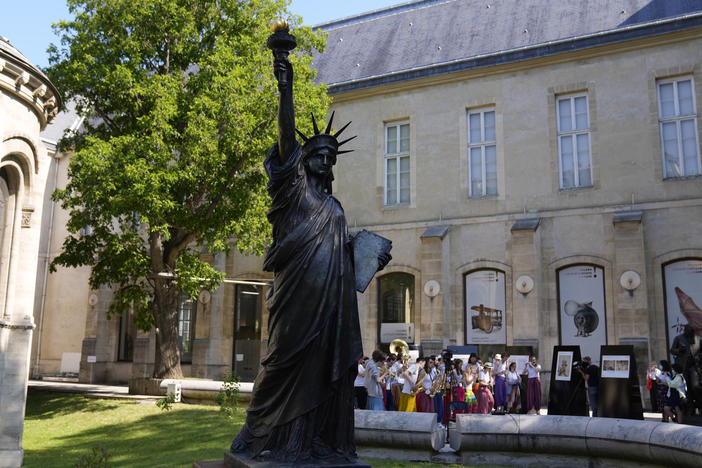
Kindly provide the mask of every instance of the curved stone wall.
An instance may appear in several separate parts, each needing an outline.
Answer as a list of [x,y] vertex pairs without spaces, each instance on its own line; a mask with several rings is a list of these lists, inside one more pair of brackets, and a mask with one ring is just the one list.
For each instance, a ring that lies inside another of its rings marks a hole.
[[591,418],[575,416],[550,416],[506,415],[501,417],[489,415],[457,415],[456,429],[450,432],[450,446],[462,455],[464,462],[476,454],[485,457],[490,453],[499,453],[500,460],[509,455],[512,459],[531,458],[536,454],[552,458],[559,455],[565,460],[575,457],[599,460],[618,460],[646,464],[683,467],[698,467],[702,465],[702,427],[657,422],[607,418]]

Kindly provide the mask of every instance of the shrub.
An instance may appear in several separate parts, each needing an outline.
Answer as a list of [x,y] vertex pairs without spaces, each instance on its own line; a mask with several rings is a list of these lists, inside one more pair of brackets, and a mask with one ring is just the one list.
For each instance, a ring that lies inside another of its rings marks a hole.
[[237,405],[239,392],[239,377],[233,373],[235,372],[227,371],[224,376],[222,388],[214,401],[220,406],[220,412],[230,419],[234,416]]
[[166,397],[159,399],[156,401],[156,405],[163,411],[169,411],[173,408],[172,407],[175,402],[175,394],[171,392],[169,392]]

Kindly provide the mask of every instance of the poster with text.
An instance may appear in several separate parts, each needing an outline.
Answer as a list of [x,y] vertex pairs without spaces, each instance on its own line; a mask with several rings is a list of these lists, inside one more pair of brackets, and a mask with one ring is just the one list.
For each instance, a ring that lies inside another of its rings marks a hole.
[[591,265],[577,265],[558,270],[560,336],[562,345],[579,345],[583,357],[590,356],[595,364],[599,365],[600,357],[600,346],[606,345],[604,273],[602,268]]
[[466,335],[466,344],[506,344],[505,319],[505,273],[495,270],[478,270],[465,276],[466,309],[465,313]]
[[671,347],[675,337],[683,332],[684,326],[688,324],[694,328],[697,335],[702,337],[702,260],[690,260],[679,261],[666,265],[664,269],[666,304],[666,314],[668,342],[667,350]]

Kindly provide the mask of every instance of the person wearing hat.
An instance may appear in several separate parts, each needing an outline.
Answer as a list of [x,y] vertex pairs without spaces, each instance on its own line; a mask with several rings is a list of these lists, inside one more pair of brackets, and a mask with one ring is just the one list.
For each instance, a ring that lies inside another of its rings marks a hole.
[[495,401],[490,388],[492,381],[492,374],[491,376],[493,365],[488,362],[484,364],[483,369],[480,373],[478,379],[478,384],[479,384],[477,397],[478,405],[477,413],[482,414],[490,414],[494,406]]
[[[494,379],[494,393],[496,408],[496,412],[503,412],[507,401],[507,388],[505,378],[507,369],[501,355],[499,354],[495,354],[493,367],[492,371],[492,375]],[[507,353],[505,356],[508,357]]]

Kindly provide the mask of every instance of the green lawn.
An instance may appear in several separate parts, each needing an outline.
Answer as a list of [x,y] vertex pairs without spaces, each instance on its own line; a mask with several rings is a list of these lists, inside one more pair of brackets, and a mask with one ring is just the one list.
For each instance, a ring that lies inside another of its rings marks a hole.
[[[91,454],[94,447],[100,447],[109,453],[109,467],[191,467],[193,461],[220,459],[244,421],[245,411],[241,408],[233,420],[226,419],[215,406],[188,404],[174,404],[172,411],[162,411],[152,402],[137,402],[130,400],[110,400],[86,398],[77,394],[29,393],[24,430],[23,446],[25,451],[24,467],[50,468],[73,467],[82,456]],[[378,460],[365,460],[375,468],[447,467],[443,465],[393,462]]]
[[73,394],[30,393],[28,397],[23,442],[25,452],[24,467],[73,467],[82,455],[89,455],[94,447],[98,446],[108,451],[110,467],[190,467],[193,461],[220,459],[244,420],[244,410],[240,410],[234,420],[228,420],[218,412],[218,407],[202,405],[175,404],[171,411],[161,411],[153,402],[144,403],[127,400],[92,399]]

